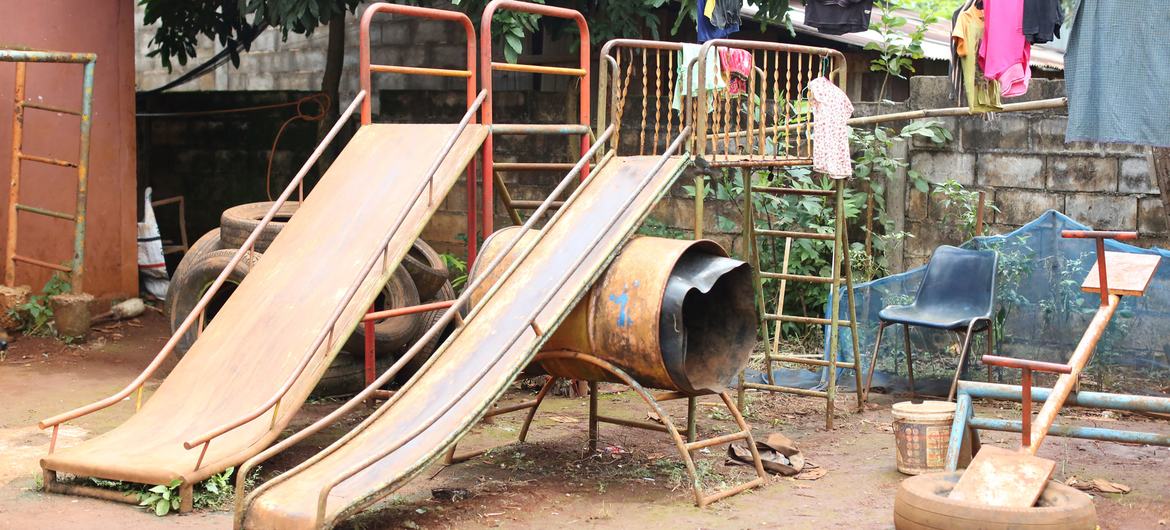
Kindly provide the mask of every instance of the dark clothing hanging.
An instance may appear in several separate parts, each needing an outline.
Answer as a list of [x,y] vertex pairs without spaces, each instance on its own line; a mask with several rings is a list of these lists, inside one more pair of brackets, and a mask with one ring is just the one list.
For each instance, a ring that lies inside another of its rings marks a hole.
[[715,5],[714,10],[710,18],[714,26],[721,29],[725,29],[731,26],[738,28],[741,23],[741,17],[740,12],[742,8],[743,0],[714,0]]
[[865,31],[869,29],[873,0],[805,0],[805,24],[815,28],[821,33],[833,35]]
[[[705,16],[704,13],[707,2],[716,2],[719,0],[699,0],[696,2],[697,34],[699,43],[704,43],[710,40],[724,38],[734,33],[739,31],[740,27],[738,21],[734,23],[728,22],[727,26],[721,28],[714,25],[712,21]],[[715,7],[715,12],[719,12],[720,8],[717,3]]]
[[1056,38],[1060,37],[1060,29],[1064,16],[1060,0],[1024,0],[1022,29],[1027,41],[1032,44],[1040,44],[1050,42]]

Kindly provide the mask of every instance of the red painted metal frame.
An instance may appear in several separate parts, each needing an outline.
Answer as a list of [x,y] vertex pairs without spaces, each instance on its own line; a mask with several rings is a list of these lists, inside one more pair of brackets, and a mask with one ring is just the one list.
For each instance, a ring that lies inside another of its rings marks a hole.
[[[554,75],[572,75],[579,78],[579,123],[588,128],[590,124],[591,112],[590,90],[592,74],[591,65],[591,50],[588,24],[583,15],[575,10],[513,0],[494,0],[485,7],[480,24],[480,66],[482,70],[482,87],[488,94],[482,110],[482,123],[489,126],[494,123],[493,106],[492,72],[495,68],[492,63],[492,45],[491,22],[496,11],[501,10],[520,12],[576,21],[580,37],[579,56],[579,70],[584,70],[584,75],[564,72],[560,69],[541,67],[529,67],[532,72]],[[489,132],[484,147],[483,190],[483,228],[485,236],[493,231],[494,225],[493,211],[494,207],[493,181],[494,175],[494,133]],[[588,152],[591,146],[590,135],[581,135],[581,156]],[[581,181],[588,177],[589,165],[587,161],[580,174]]]
[[1027,449],[1031,444],[1031,438],[1032,376],[1032,370],[1061,374],[1071,374],[1074,367],[1064,364],[1028,360],[989,355],[984,355],[980,360],[987,365],[1022,369],[1022,378],[1021,382],[1022,394],[1021,404],[1022,410],[1021,448]]
[[[470,109],[477,95],[476,38],[474,26],[470,18],[461,12],[385,3],[377,3],[369,6],[363,13],[360,24],[359,75],[361,89],[371,96],[364,101],[361,108],[361,124],[366,125],[372,122],[372,90],[371,71],[409,75],[419,75],[445,77],[466,77],[466,88],[467,108]],[[460,24],[466,34],[466,45],[467,67],[464,71],[411,67],[397,67],[389,65],[371,65],[370,37],[370,23],[377,13],[386,13],[415,18],[448,21]],[[477,250],[477,213],[475,176],[476,170],[474,160],[469,166],[466,180],[467,194],[467,241],[468,264],[474,262]],[[490,199],[490,173],[484,172],[485,199]],[[491,218],[487,217],[484,229],[485,238],[491,230]],[[486,150],[490,158],[490,135]],[[487,102],[490,109],[490,91]],[[471,123],[476,123],[474,116]]]
[[450,308],[455,302],[451,300],[374,312],[372,308],[361,321],[364,328],[364,370],[366,386],[372,385],[377,377],[376,368],[376,357],[374,324],[378,320]]

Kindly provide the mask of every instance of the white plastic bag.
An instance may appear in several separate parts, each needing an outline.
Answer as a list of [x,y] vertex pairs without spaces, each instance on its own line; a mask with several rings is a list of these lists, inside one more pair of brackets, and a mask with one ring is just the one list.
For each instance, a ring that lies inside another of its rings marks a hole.
[[142,285],[140,289],[149,295],[161,300],[165,298],[169,282],[160,234],[151,203],[152,190],[148,187],[145,191],[143,222],[138,223],[137,228],[138,256],[138,266]]

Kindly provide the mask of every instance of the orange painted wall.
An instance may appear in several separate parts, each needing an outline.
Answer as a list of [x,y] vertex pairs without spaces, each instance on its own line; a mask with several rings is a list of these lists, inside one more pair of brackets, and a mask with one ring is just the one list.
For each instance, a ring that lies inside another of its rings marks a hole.
[[[135,92],[134,6],[132,0],[102,0],[84,3],[73,0],[0,0],[0,48],[12,47],[97,53],[91,147],[84,290],[101,297],[137,295],[136,241]],[[79,118],[28,109],[24,127],[24,152],[74,161],[78,158]],[[76,202],[76,170],[24,162],[19,202],[72,213]],[[73,223],[20,212],[17,249],[20,254],[56,263],[68,262],[72,258]],[[28,64],[26,98],[62,108],[80,109],[82,66],[69,64]],[[14,64],[0,62],[0,179],[10,183]],[[31,265],[17,264],[17,283],[41,288],[50,273]],[[8,193],[0,193],[0,226],[7,227]],[[7,244],[0,236],[0,249]]]

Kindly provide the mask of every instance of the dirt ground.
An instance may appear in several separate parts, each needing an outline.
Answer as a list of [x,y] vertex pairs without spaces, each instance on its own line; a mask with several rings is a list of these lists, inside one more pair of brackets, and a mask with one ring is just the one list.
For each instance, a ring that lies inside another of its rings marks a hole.
[[[505,415],[477,427],[459,448],[468,450],[509,444],[463,464],[445,467],[438,464],[404,488],[343,526],[355,529],[406,528],[546,528],[551,524],[598,529],[663,527],[705,529],[772,528],[892,528],[893,493],[903,476],[896,471],[889,405],[897,399],[881,395],[865,413],[855,413],[854,395],[841,395],[835,430],[825,431],[822,400],[751,393],[746,415],[757,436],[780,431],[794,440],[809,460],[826,470],[822,478],[811,480],[772,477],[766,486],[701,509],[694,508],[680,460],[665,434],[602,424],[598,453],[587,453],[587,404],[585,399],[550,398],[540,410],[527,444],[511,444],[518,432],[522,414]],[[47,451],[48,433],[36,430],[35,421],[111,394],[132,379],[166,340],[165,324],[159,315],[151,315],[94,332],[86,344],[70,347],[49,339],[17,338],[0,365],[0,388],[5,396],[0,412],[0,528],[226,528],[231,526],[231,513],[210,511],[161,518],[129,505],[84,498],[44,494],[35,490],[40,458]],[[1053,438],[1047,442],[1041,454],[1058,462],[1055,479],[1105,479],[1132,487],[1129,494],[1100,494],[1095,498],[1102,529],[1165,528],[1170,518],[1170,449]],[[134,410],[129,402],[69,424],[61,431],[60,446],[72,445],[116,426]],[[708,488],[735,484],[750,478],[749,468],[724,466],[724,446],[701,454],[700,473]],[[1073,412],[1070,420],[1083,425],[1114,427],[1168,433],[1170,424],[1137,416]],[[360,415],[265,465],[263,477],[270,477],[306,458],[359,419]],[[636,396],[615,386],[604,386],[600,407],[607,415],[645,420],[647,413]],[[734,423],[713,397],[699,405],[699,434],[709,436],[734,432]],[[298,428],[327,413],[337,403],[315,402],[306,405],[292,428]],[[471,497],[457,501],[433,499],[432,489],[465,488]],[[1018,442],[1015,434],[984,433],[983,442],[1008,447]],[[1007,418],[1016,417],[1016,409],[983,404],[980,413]],[[666,407],[676,421],[685,422],[685,403],[675,402]],[[515,389],[506,399],[513,402],[531,397],[529,390]]]

